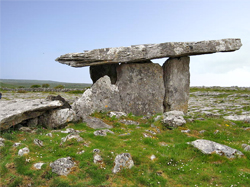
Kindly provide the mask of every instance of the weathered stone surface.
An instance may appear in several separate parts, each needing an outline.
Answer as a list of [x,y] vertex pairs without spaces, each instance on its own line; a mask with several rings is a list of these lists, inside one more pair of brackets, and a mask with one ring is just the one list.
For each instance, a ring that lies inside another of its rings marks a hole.
[[50,95],[46,97],[46,100],[53,101],[59,100],[60,101],[64,104],[62,105],[64,106],[60,107],[61,109],[66,108],[71,108],[70,104],[62,97],[59,95],[56,96]]
[[115,63],[139,62],[143,62],[145,60],[155,59],[167,57],[177,57],[194,55],[207,54],[219,52],[229,52],[237,50],[242,46],[240,39],[229,38],[231,39],[212,40],[195,42],[167,42],[165,43],[153,44],[133,45],[129,47],[122,47],[110,48],[96,49],[82,53],[70,53],[62,55],[55,60],[59,62],[74,67],[79,67],[97,65]]
[[73,161],[71,157],[68,157],[64,158],[60,158],[57,160],[51,163],[50,164],[51,169],[52,167],[52,172],[59,174],[57,175],[62,175],[67,176],[70,172],[72,167],[74,167],[75,163]]
[[82,121],[86,122],[86,125],[91,128],[96,129],[108,129],[113,128],[113,127],[105,123],[100,119],[92,117],[87,117]]
[[41,162],[37,163],[36,162],[33,166],[34,168],[40,170],[42,166],[43,165],[45,164]]
[[127,116],[127,114],[123,112],[113,111],[112,111],[107,115],[110,117],[116,116],[114,117],[119,118],[123,116]]
[[184,125],[186,122],[184,118],[183,119],[184,113],[181,111],[168,111],[170,112],[165,112],[162,116],[162,122],[165,126],[169,128],[169,127],[172,128],[176,128],[176,127]]
[[125,120],[121,120],[118,122],[122,123],[126,125],[139,125],[139,123],[135,121],[131,120],[129,120],[123,119]]
[[131,153],[123,153],[121,154],[116,156],[114,163],[115,165],[112,171],[114,173],[116,173],[123,169],[131,169],[134,165],[134,163],[130,154]]
[[110,77],[112,85],[113,84],[115,84],[117,79],[117,75],[116,68],[118,65],[119,64],[108,64],[104,65],[100,65],[94,66],[90,66],[90,76],[94,84],[99,78],[100,78],[106,75]]
[[165,94],[164,103],[165,111],[170,111],[177,110],[182,111],[186,113],[188,110],[189,88],[190,90],[190,76],[189,67],[190,57],[180,57],[178,58],[171,58],[166,61],[163,66],[164,78],[165,90]]
[[4,141],[5,143],[5,139],[0,137],[0,147],[4,147],[5,146]]
[[239,121],[250,122],[250,115],[234,115],[232,116],[224,116],[224,118],[228,120]]
[[190,144],[199,149],[202,153],[206,154],[210,154],[215,153],[222,156],[223,155],[224,155],[229,158],[235,158],[236,154],[238,156],[243,156],[245,155],[241,152],[237,150],[232,148],[225,145],[220,144],[209,140],[199,139],[190,143]]
[[112,85],[109,76],[105,76],[96,81],[96,82],[91,88],[86,90],[83,94],[82,97],[77,100],[72,106],[73,110],[75,110],[78,118],[83,119],[87,116],[95,112],[96,111],[100,112],[101,111],[122,111],[121,103],[120,98],[118,87],[116,85]]
[[0,103],[0,109],[1,107],[0,114],[0,130],[3,130],[11,128],[10,127],[22,122],[23,121],[29,119],[35,118],[41,115],[47,110],[49,110],[60,107],[64,104],[63,103],[59,101],[48,101],[40,99],[35,99],[37,100],[17,100],[7,101],[1,100]]
[[44,145],[43,146],[43,141],[42,141],[38,139],[34,139],[33,143],[34,141],[34,145],[35,144],[39,146],[39,147],[43,147]]
[[98,130],[94,132],[94,135],[97,136],[106,136],[108,132],[109,133],[114,134],[114,132],[108,129],[104,129],[102,130]]
[[153,114],[158,113],[163,113],[163,101],[165,92],[163,80],[163,72],[162,68],[159,64],[149,63],[145,63],[141,64],[137,63],[132,63],[130,64],[121,64],[117,69],[117,80],[116,84],[118,87],[120,94],[121,101],[122,105],[122,110],[126,113],[132,113],[135,115],[146,115],[149,113]]
[[48,112],[40,117],[39,118],[39,125],[45,126],[47,128],[57,128],[65,125],[70,122],[74,122],[77,121],[77,117],[75,111],[69,108],[65,108],[63,109],[59,109],[53,110],[49,112]]

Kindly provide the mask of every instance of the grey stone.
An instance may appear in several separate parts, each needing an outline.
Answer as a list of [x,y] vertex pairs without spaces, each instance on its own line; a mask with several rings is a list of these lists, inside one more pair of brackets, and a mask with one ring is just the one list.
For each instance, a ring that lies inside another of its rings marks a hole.
[[129,120],[123,119],[125,120],[121,120],[118,122],[122,123],[126,125],[139,125],[139,123],[135,121],[131,120]]
[[114,132],[108,129],[104,129],[102,130],[98,130],[94,132],[94,135],[97,136],[106,136],[108,132],[109,133],[114,134]]
[[38,139],[34,139],[33,143],[34,141],[34,145],[35,144],[39,146],[39,147],[43,147],[44,145],[43,146],[43,141],[42,141]]
[[165,43],[153,44],[133,45],[129,47],[125,47],[107,48],[90,50],[83,53],[70,53],[62,55],[55,60],[59,62],[74,67],[80,67],[96,65],[116,63],[138,62],[142,62],[146,60],[162,58],[167,57],[177,57],[194,55],[205,54],[209,54],[219,52],[229,52],[237,50],[242,46],[240,39],[228,38],[230,39],[213,40],[193,42],[167,42]]
[[72,167],[74,167],[75,163],[73,161],[71,157],[67,157],[63,158],[60,158],[55,161],[51,163],[50,164],[51,169],[52,167],[52,172],[57,173],[55,174],[67,176],[70,172]]
[[4,147],[6,145],[4,143],[5,139],[0,137],[0,147]]
[[224,119],[236,121],[241,121],[250,122],[250,115],[234,115],[232,116],[224,116]]
[[246,144],[242,144],[242,146],[244,149],[244,151],[250,151],[250,145]]
[[7,101],[1,100],[0,103],[0,109],[1,107],[0,114],[0,131],[5,130],[22,122],[25,120],[35,118],[43,114],[45,111],[57,108],[62,106],[64,104],[59,101],[48,101],[40,99],[35,99],[37,100],[17,100]]
[[185,124],[186,122],[184,118],[183,119],[184,113],[181,111],[172,111],[168,112],[165,112],[163,115],[162,123],[167,127],[170,128],[168,127],[173,128],[171,127],[175,128],[179,126],[181,126]]
[[90,75],[93,82],[94,83],[100,78],[106,75],[110,77],[112,85],[113,84],[115,84],[117,79],[117,75],[116,68],[118,65],[119,64],[106,64],[104,65],[90,66]]
[[27,126],[30,127],[37,127],[38,123],[38,118],[34,118],[29,120],[28,119]]
[[53,136],[52,133],[47,133],[46,136],[52,137]]
[[123,116],[127,116],[127,114],[123,112],[113,111],[112,111],[107,115],[111,117],[116,116],[114,117],[119,118]]
[[13,147],[17,147],[21,145],[21,143],[17,142],[18,143],[14,143],[13,146]]
[[113,128],[113,127],[105,123],[100,119],[92,117],[86,117],[84,120],[85,123],[86,121],[86,125],[91,128],[96,129],[108,129]]
[[30,151],[28,147],[27,147],[20,149],[18,152],[18,156],[22,156],[28,154]]
[[109,77],[108,76],[104,76],[96,81],[96,82],[91,88],[86,90],[83,94],[81,98],[80,98],[75,102],[73,103],[72,107],[75,111],[79,119],[83,119],[96,111],[98,112],[103,111],[122,111],[121,102],[118,88],[116,85],[112,85]]
[[188,109],[188,104],[190,85],[190,74],[189,69],[190,57],[180,57],[178,58],[169,58],[163,65],[164,78],[165,90],[165,96],[164,101],[165,111],[171,111],[175,110],[182,111],[186,114]]
[[29,127],[21,127],[17,130],[21,131],[26,132],[32,132],[32,129]]
[[189,129],[185,130],[181,130],[182,133],[190,133],[192,131]]
[[53,101],[59,100],[60,101],[63,103],[63,106],[59,107],[62,109],[67,108],[71,108],[71,106],[64,98],[59,95],[55,96],[51,95],[48,95],[46,98],[46,100]]
[[39,170],[41,169],[42,165],[44,165],[44,163],[40,162],[38,163],[36,163],[32,166],[35,168]]
[[126,113],[132,113],[135,115],[146,115],[149,113],[153,114],[158,113],[163,113],[163,101],[165,92],[163,80],[163,72],[162,68],[159,64],[149,63],[145,63],[141,64],[137,63],[132,63],[130,64],[122,64],[117,67],[117,80],[116,84],[118,87],[120,94],[121,101],[122,105],[122,111]]
[[76,139],[77,142],[82,142],[83,140],[83,138],[78,134],[70,134],[65,137],[61,138],[61,146],[62,144],[63,143],[67,141],[72,139]]
[[241,152],[237,150],[232,148],[225,145],[220,144],[209,140],[199,139],[190,143],[190,144],[199,149],[202,153],[206,154],[210,154],[215,153],[222,156],[223,155],[224,155],[229,158],[235,158],[236,154],[238,156],[243,156],[245,155]]
[[123,169],[131,169],[134,165],[134,163],[130,154],[131,153],[123,153],[118,155],[117,155],[114,162],[115,165],[112,171],[114,173],[116,173]]

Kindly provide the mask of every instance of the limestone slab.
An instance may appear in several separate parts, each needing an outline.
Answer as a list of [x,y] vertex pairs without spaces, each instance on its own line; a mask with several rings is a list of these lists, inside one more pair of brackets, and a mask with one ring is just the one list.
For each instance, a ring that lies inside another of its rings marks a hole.
[[220,52],[231,52],[237,50],[242,46],[240,38],[227,38],[229,39],[213,40],[202,41],[194,42],[170,42],[154,44],[150,44],[134,45],[127,47],[122,47],[106,48],[90,50],[83,53],[70,53],[62,55],[55,60],[59,62],[74,67],[80,67],[97,65],[106,64],[118,63],[137,62],[142,62],[148,60],[169,57],[178,57],[196,55],[208,54]]
[[60,107],[64,104],[60,101],[48,101],[41,99],[37,99],[35,100],[22,100],[0,101],[0,109],[1,107],[0,114],[0,130],[5,130],[10,128],[10,127],[22,122],[23,121],[29,119],[35,118],[43,114],[46,110],[49,110]]

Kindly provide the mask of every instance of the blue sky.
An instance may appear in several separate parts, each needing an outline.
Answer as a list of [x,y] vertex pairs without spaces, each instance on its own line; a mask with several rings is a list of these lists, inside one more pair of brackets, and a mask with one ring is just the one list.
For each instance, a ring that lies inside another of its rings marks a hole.
[[[43,1],[35,0],[31,1],[17,0],[1,0],[1,52],[0,77],[7,79],[28,79],[51,80],[57,81],[91,83],[88,67],[80,68],[74,68],[59,63],[54,60],[62,54],[100,48],[126,46],[151,43],[195,41],[229,38],[241,38],[243,45],[241,49],[235,52],[196,56],[192,56],[190,66],[192,86],[250,86],[250,62],[249,58],[250,50],[250,26],[249,22],[250,12],[250,0],[115,0],[94,0],[90,1],[78,0],[61,0]],[[162,64],[167,59],[160,59],[153,62]]]

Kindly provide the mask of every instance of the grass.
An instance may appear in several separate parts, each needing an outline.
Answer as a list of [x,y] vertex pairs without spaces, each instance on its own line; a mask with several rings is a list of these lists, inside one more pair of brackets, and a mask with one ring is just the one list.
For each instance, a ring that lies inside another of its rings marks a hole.
[[[242,186],[249,186],[250,174],[250,153],[244,151],[240,144],[250,144],[249,139],[249,131],[243,130],[243,127],[249,127],[250,123],[236,122],[234,126],[230,122],[220,118],[207,118],[203,121],[198,121],[190,122],[183,126],[173,130],[165,129],[161,121],[154,122],[154,116],[149,119],[144,119],[140,116],[135,116],[131,115],[122,118],[136,121],[140,123],[140,128],[134,125],[125,125],[119,122],[120,119],[108,117],[107,113],[95,113],[93,116],[101,119],[107,123],[114,126],[112,130],[115,134],[108,133],[106,137],[96,136],[92,133],[96,130],[87,127],[84,123],[69,124],[68,127],[84,131],[79,135],[84,139],[84,143],[73,140],[68,141],[60,146],[61,138],[67,135],[59,132],[53,132],[53,138],[44,135],[51,131],[49,130],[40,128],[36,133],[32,134],[24,132],[12,131],[5,132],[0,136],[6,139],[5,146],[1,148],[1,182],[2,186],[24,186],[30,183],[34,186],[229,186],[233,185]],[[241,151],[246,155],[242,158],[230,159],[213,154],[211,155],[205,155],[187,143],[200,138],[207,139],[221,143],[237,149]],[[52,172],[49,163],[54,161],[59,158],[71,156],[76,163],[76,166],[68,176],[59,176]],[[135,166],[131,169],[126,169],[116,174],[112,174],[113,163],[116,155],[123,153],[131,153]],[[98,165],[93,163],[93,155],[92,151],[97,148],[100,149],[105,166],[103,169]],[[150,124],[154,124],[162,132],[155,135],[151,134],[152,138],[144,138],[142,133],[149,133],[144,130],[149,130],[156,131]],[[17,156],[18,149],[29,146],[30,153],[22,157]],[[45,147],[37,147],[32,141],[36,138],[43,140]],[[31,166],[38,162],[45,162],[41,170],[36,170]],[[12,146],[16,142],[22,142],[21,146],[16,148]],[[190,133],[182,133],[181,129],[191,129]],[[159,142],[165,142],[168,146],[161,146]],[[151,155],[155,155],[156,159],[150,160]],[[80,155],[77,152],[82,150],[86,151]],[[207,130],[202,134],[198,133],[201,130]],[[119,134],[131,133],[124,136],[119,136]],[[214,134],[215,130],[219,130],[218,134]],[[85,146],[87,142],[89,146]]]

